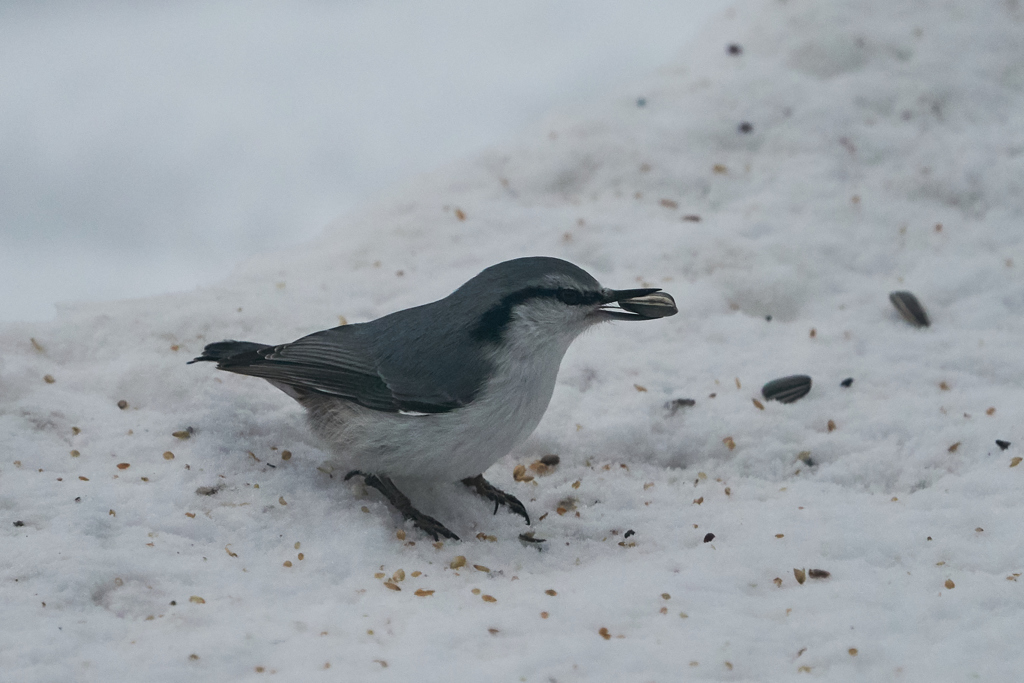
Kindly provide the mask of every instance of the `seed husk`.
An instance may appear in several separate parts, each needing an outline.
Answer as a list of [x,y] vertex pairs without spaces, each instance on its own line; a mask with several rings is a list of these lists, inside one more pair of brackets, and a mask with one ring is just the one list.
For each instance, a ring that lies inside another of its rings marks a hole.
[[653,319],[675,315],[678,311],[673,297],[665,292],[656,292],[645,296],[619,301],[619,306],[625,310],[649,319]]
[[930,323],[929,317],[915,295],[908,291],[895,291],[890,293],[889,297],[891,302],[905,320],[916,327],[928,327]]
[[762,387],[762,394],[766,400],[774,400],[784,403],[791,403],[806,395],[810,391],[812,384],[812,377],[805,375],[793,375],[770,381]]

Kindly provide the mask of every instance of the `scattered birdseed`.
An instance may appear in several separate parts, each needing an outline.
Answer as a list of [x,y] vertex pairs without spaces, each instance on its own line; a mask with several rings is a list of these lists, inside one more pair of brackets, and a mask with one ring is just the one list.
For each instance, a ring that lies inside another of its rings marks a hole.
[[808,569],[807,572],[807,576],[814,579],[824,579],[830,577],[830,572],[820,569]]
[[1006,441],[997,439],[995,442],[1000,449],[1004,451],[1011,445],[1011,442]]
[[851,656],[857,656],[858,652],[858,648],[850,648],[849,647],[848,652]]
[[124,410],[128,408],[128,403],[126,400],[122,399],[117,402],[117,407],[122,410]]
[[950,579],[947,579],[944,583],[945,588],[949,589],[953,589],[955,587],[955,583]]
[[827,423],[827,428],[828,432],[832,432],[836,429],[836,425],[834,421],[830,418]]
[[194,430],[192,428],[188,428],[188,429],[172,432],[172,436],[173,436],[179,439],[186,440],[190,438]]
[[670,415],[674,415],[682,408],[691,407],[697,404],[694,399],[684,398],[678,398],[670,401],[665,404],[665,409],[668,410]]
[[542,619],[546,619],[549,617],[549,613],[545,611],[541,611],[540,615]]
[[520,482],[527,482],[532,481],[534,477],[526,474],[526,467],[521,464],[516,465],[513,471],[513,480]]
[[947,448],[948,452],[952,453],[956,452],[961,444],[959,441],[954,443]]
[[473,567],[477,570],[482,572],[489,573],[490,569],[487,567],[482,565],[474,564]]
[[383,572],[377,572],[373,575],[375,579],[381,579],[385,578],[386,574]]
[[490,595],[485,594],[481,596],[482,600],[486,602],[492,602],[490,603],[498,602],[496,598]]
[[890,301],[906,321],[917,327],[929,327],[930,321],[924,309],[914,294],[908,291],[894,291],[889,294]]
[[986,411],[986,415],[992,416],[991,415],[995,414],[997,408],[993,407],[989,407]]
[[841,386],[845,388],[849,388],[855,380],[851,377],[843,380],[840,384]]
[[166,460],[173,460],[175,457],[173,453],[169,451],[167,451],[163,453],[163,458]]
[[46,383],[51,384],[55,382],[55,378],[52,375],[48,374],[43,378]]
[[72,457],[78,457],[81,455],[79,451],[74,449],[70,451],[71,458]]
[[1017,466],[1022,462],[1022,458],[1020,456],[1016,456],[1011,459],[1010,466],[1011,468]]
[[545,589],[545,594],[551,596],[556,596],[557,592],[553,589],[547,589],[546,591]]
[[659,202],[661,206],[672,209],[676,209],[679,206],[677,201],[665,198],[660,200]]
[[734,440],[732,436],[728,436],[723,439],[723,443],[726,445],[729,450],[735,449],[736,445]]
[[123,470],[127,469],[131,466],[130,465],[129,463],[119,463],[118,465],[117,463],[117,468]]
[[777,533],[776,535],[775,533],[775,538],[779,539],[784,537],[784,534],[782,533]]
[[750,134],[753,130],[753,125],[748,122],[741,122],[738,127],[739,133]]
[[727,46],[727,52],[729,55],[736,56],[742,54],[742,47],[738,44],[733,43]]
[[405,540],[406,538],[406,532],[402,529],[400,529],[396,531],[396,536],[398,540]]
[[599,628],[599,635],[606,640],[611,640],[611,635],[606,627]]
[[292,453],[288,450],[283,450],[281,453],[281,459],[286,461],[291,459],[292,455]]
[[393,591],[401,591],[401,588],[396,584],[392,582],[388,581],[389,582],[384,582],[384,586]]
[[760,410],[765,410],[765,409],[764,405],[757,399],[753,397],[752,401],[755,407],[756,407]]
[[394,572],[392,579],[393,583],[398,583],[405,580],[405,573],[403,569],[399,569]]
[[778,587],[782,587],[783,581],[780,577],[777,577],[773,579],[773,583]]
[[205,600],[202,597],[193,595],[189,597],[190,602],[198,604],[205,604]]
[[540,462],[545,465],[551,467],[557,466],[560,462],[560,457],[555,454],[544,455],[540,460]]
[[459,555],[454,558],[450,563],[450,568],[455,569],[465,566],[466,562],[465,556]]
[[808,375],[793,375],[770,381],[762,387],[762,395],[767,400],[776,400],[782,403],[791,403],[806,395],[811,390],[812,380]]
[[806,579],[806,572],[802,569],[794,568],[793,572],[797,582],[802,585]]
[[432,595],[435,593],[435,590],[429,589],[424,589],[420,588],[422,589],[417,589],[413,594],[420,597],[424,597]]
[[668,593],[662,593],[661,595],[662,599],[667,600],[671,599],[671,595]]
[[286,560],[283,564],[284,567],[291,567],[293,566],[291,561],[290,560]]
[[704,543],[708,543],[712,541],[715,537],[715,534],[708,532],[704,537],[703,541]]

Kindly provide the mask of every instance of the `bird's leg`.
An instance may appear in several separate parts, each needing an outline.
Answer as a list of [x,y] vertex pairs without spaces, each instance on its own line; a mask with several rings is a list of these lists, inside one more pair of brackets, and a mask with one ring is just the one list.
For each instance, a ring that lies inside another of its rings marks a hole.
[[414,525],[433,537],[435,541],[439,540],[439,536],[459,541],[459,537],[434,518],[424,514],[414,508],[409,498],[399,491],[391,479],[385,476],[379,476],[362,472],[354,469],[345,476],[346,481],[354,476],[362,476],[365,484],[377,490],[407,519],[413,521]]
[[510,511],[523,517],[529,526],[530,519],[526,508],[516,497],[501,490],[489,483],[482,475],[463,479],[462,483],[476,491],[481,496],[495,503],[494,515],[496,513],[500,505],[505,505]]

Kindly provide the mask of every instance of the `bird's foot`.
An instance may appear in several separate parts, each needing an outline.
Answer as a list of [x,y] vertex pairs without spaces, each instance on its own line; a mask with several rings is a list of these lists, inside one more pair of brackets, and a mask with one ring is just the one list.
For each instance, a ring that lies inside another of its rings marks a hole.
[[452,532],[437,520],[417,510],[408,498],[398,489],[390,478],[354,470],[347,473],[344,478],[346,481],[355,476],[362,476],[365,484],[379,491],[404,517],[437,541],[442,537],[460,541],[458,536]]
[[530,519],[526,508],[516,497],[501,490],[489,483],[482,475],[463,479],[462,483],[476,491],[481,496],[495,503],[494,514],[496,514],[499,506],[504,505],[512,512],[522,516],[529,526]]

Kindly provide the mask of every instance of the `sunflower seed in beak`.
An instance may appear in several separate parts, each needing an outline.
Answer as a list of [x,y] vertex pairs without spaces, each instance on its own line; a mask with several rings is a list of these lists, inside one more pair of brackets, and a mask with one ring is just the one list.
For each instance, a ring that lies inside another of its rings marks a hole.
[[619,305],[622,309],[646,318],[651,319],[666,317],[674,315],[679,312],[672,296],[665,292],[656,292],[648,295],[619,301]]
[[905,320],[917,327],[927,327],[931,324],[927,314],[918,300],[915,295],[908,291],[895,291],[890,293],[889,297],[891,302]]
[[811,377],[804,375],[794,375],[773,380],[765,384],[762,388],[762,394],[766,400],[776,400],[782,403],[791,403],[806,395],[810,391],[812,384]]

